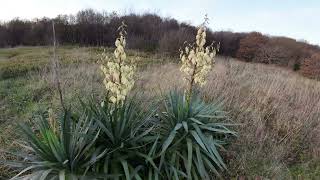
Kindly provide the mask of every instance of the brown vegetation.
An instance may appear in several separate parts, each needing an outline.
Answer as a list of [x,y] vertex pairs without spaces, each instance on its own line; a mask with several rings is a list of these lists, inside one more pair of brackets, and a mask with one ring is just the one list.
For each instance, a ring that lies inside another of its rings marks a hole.
[[[310,165],[320,161],[320,156],[319,125],[320,113],[320,83],[303,77],[291,71],[272,66],[245,63],[232,59],[217,58],[217,64],[209,76],[209,80],[200,92],[207,101],[220,101],[234,123],[239,124],[236,128],[239,133],[239,137],[225,155],[229,160],[228,164],[232,176],[260,176],[278,179],[289,179],[297,175],[289,170],[294,165],[300,164]],[[183,89],[184,84],[182,75],[179,71],[179,64],[167,63],[163,65],[150,66],[139,72],[134,91],[143,92],[145,101],[151,101],[156,98],[174,88]],[[63,76],[67,83],[66,93],[68,97],[75,92],[82,94],[103,93],[103,88],[100,83],[101,77],[96,75],[96,66],[85,67],[69,67],[62,72]],[[41,79],[46,77],[48,75],[42,75]]]
[[[9,47],[21,45],[47,45],[51,44],[52,35],[51,21],[53,20],[56,25],[57,42],[61,45],[100,46],[104,46],[113,47],[114,34],[116,34],[117,27],[124,21],[128,24],[128,48],[149,51],[158,52],[172,55],[176,55],[177,49],[182,46],[185,41],[192,42],[196,29],[197,28],[189,24],[179,22],[172,18],[165,18],[153,13],[119,15],[115,13],[99,12],[90,9],[80,11],[75,15],[60,15],[53,19],[45,18],[32,20],[26,20],[14,19],[8,22],[0,23],[0,47]],[[258,32],[244,33],[239,33],[227,31],[222,31],[214,32],[209,29],[207,33],[207,40],[208,44],[215,42],[220,43],[220,49],[219,54],[226,56],[237,57],[246,61],[269,63],[285,66],[296,69],[306,57],[310,57],[312,53],[320,52],[320,47],[301,42],[291,38],[266,36]]]
[[259,49],[266,43],[268,39],[260,33],[256,32],[253,32],[251,33],[240,40],[239,48],[237,52],[237,58],[247,61],[247,62],[252,61],[256,54]]
[[[311,171],[312,177],[316,177],[317,173],[316,168],[320,168],[320,164],[312,166],[320,161],[319,123],[320,115],[320,82],[305,78],[296,73],[273,66],[241,62],[234,59],[217,58],[217,64],[209,76],[208,82],[200,92],[207,101],[221,101],[225,110],[229,113],[231,119],[240,126],[235,127],[239,133],[239,137],[224,155],[228,160],[228,166],[231,173],[229,176],[233,177],[242,175],[247,176],[260,176],[277,179],[289,179],[300,174],[301,170],[297,173],[291,168],[297,165],[305,168],[303,173],[308,175],[307,169]],[[2,147],[18,146],[14,141],[20,137],[13,123],[28,119],[32,116],[31,112],[42,110],[48,103],[56,109],[59,105],[59,96],[53,92],[54,80],[52,74],[44,70],[39,72],[0,81],[4,87],[0,94],[2,98],[0,102],[1,106],[0,111],[1,129],[0,140]],[[97,72],[99,67],[93,63],[98,59],[94,54],[95,50],[91,48],[78,48],[74,49],[60,49],[58,54],[62,61],[71,61],[75,63],[62,63],[61,76],[65,101],[70,104],[76,103],[74,99],[95,94],[101,96],[105,91],[102,83],[102,76]],[[182,88],[183,84],[182,75],[179,71],[179,65],[171,63],[175,59],[164,59],[157,57],[152,57],[145,53],[130,51],[127,58],[138,57],[139,73],[136,77],[140,77],[136,83],[134,91],[143,92],[145,101],[151,100],[153,96],[158,98],[161,93],[165,93],[171,88]],[[39,59],[46,59],[48,53],[46,48]],[[38,59],[30,57],[30,53],[28,48],[29,61]],[[0,176],[7,172],[0,168]],[[38,57],[41,49],[36,49]],[[0,152],[0,159],[4,157]]]
[[163,36],[160,40],[159,45],[159,51],[162,52],[167,53],[170,55],[174,55],[177,57],[179,50],[184,44],[187,40],[187,42],[191,42],[194,41],[193,37],[194,32],[191,30],[188,31],[188,29],[178,29],[180,30],[176,30],[169,32]]
[[[14,19],[8,22],[0,23],[0,47],[9,47],[21,45],[47,45],[51,44],[52,35],[51,21],[53,20],[56,25],[57,42],[61,45],[100,46],[104,46],[113,47],[117,27],[124,21],[128,24],[128,48],[151,52],[156,52],[173,56],[177,56],[178,49],[183,46],[185,41],[192,42],[197,28],[187,23],[180,23],[172,18],[163,18],[156,14],[150,13],[140,14],[129,14],[120,16],[115,13],[99,12],[90,9],[80,11],[75,15],[60,15],[53,19],[45,18],[33,20],[26,20]],[[214,32],[209,29],[207,33],[207,45],[213,42],[220,43],[220,49],[219,54],[224,56],[235,57],[248,62],[256,62],[260,63],[273,64],[292,69],[298,71],[305,59],[310,58],[313,53],[320,53],[320,46],[311,45],[306,42],[302,42],[291,38],[266,36],[258,32],[244,33],[239,33],[227,31],[222,31]],[[303,74],[308,74],[305,69]]]
[[[300,42],[298,42],[293,39],[281,37],[276,37],[268,40],[268,42],[261,47],[257,52],[254,57],[253,62],[259,62],[269,64],[275,64],[284,67],[288,67],[292,69],[299,68],[303,59],[304,58],[310,55],[309,54],[309,53],[305,50],[309,48],[304,44]],[[294,66],[298,66],[299,67],[294,67]]]
[[301,68],[301,72],[303,75],[311,78],[320,79],[320,53],[314,53],[310,58],[306,58],[303,62]]
[[[318,147],[320,144],[318,131],[319,127],[320,111],[320,83],[315,81],[304,78],[290,71],[283,70],[276,67],[270,67],[258,64],[250,64],[232,60],[230,61],[219,59],[218,63],[210,75],[210,80],[202,91],[203,96],[209,101],[221,100],[234,122],[240,124],[237,129],[240,135],[235,144],[230,147],[231,153],[226,155],[230,157],[230,169],[233,176],[241,175],[250,176],[262,176],[277,179],[290,179],[294,174],[287,169],[291,166],[297,163],[306,163],[307,157],[314,159],[307,162],[311,164],[320,160],[319,151]],[[181,88],[183,84],[181,75],[178,71],[178,66],[174,64],[168,64],[161,67],[152,68],[149,70],[142,72],[142,78],[138,86],[143,88],[151,98],[159,93],[163,93],[174,87]]]

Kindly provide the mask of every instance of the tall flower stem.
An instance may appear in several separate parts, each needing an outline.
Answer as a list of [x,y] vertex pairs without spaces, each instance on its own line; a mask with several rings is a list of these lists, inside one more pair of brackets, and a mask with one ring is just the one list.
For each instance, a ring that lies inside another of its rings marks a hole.
[[182,64],[180,70],[185,74],[185,78],[188,82],[187,89],[186,88],[187,103],[191,104],[190,103],[192,97],[194,92],[193,92],[196,85],[203,86],[206,82],[206,77],[209,72],[214,64],[214,58],[216,54],[216,49],[212,45],[205,47],[204,46],[206,42],[206,28],[205,26],[209,18],[205,17],[205,22],[199,27],[197,32],[195,45],[188,45],[182,50],[180,50],[180,57]]
[[134,79],[133,74],[134,76],[135,67],[131,61],[125,60],[127,59],[125,51],[126,41],[125,37],[126,33],[125,28],[126,26],[123,22],[122,25],[118,28],[119,32],[119,36],[115,42],[116,49],[114,51],[114,58],[110,58],[106,56],[102,56],[105,62],[100,67],[103,72],[105,76],[104,80],[104,84],[108,93],[109,97],[108,96],[109,101],[115,104],[122,104],[126,97],[128,93],[134,85]]
[[190,75],[189,85],[187,93],[187,102],[189,106],[190,106],[191,101],[190,103],[192,97],[194,86],[194,77],[196,73],[196,64],[195,64],[193,69],[192,72],[191,77]]
[[54,77],[54,79],[59,96],[59,99],[62,107],[65,112],[66,110],[66,108],[64,102],[62,90],[60,80],[60,68],[59,63],[56,56],[56,38],[55,29],[55,25],[54,21],[52,21],[52,25],[53,39],[53,55],[52,62]]

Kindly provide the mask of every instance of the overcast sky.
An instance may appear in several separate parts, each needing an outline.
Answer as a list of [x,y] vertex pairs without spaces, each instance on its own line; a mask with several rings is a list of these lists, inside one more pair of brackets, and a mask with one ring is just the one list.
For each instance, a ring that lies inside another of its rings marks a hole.
[[116,11],[120,14],[128,12],[155,12],[165,17],[173,17],[180,21],[187,22],[196,25],[200,24],[203,20],[203,16],[207,13],[210,20],[209,26],[214,30],[231,30],[237,32],[259,31],[265,34],[274,35],[286,36],[301,40],[306,40],[311,43],[320,45],[320,0],[130,0],[37,0],[0,0],[0,20],[9,20],[16,17],[24,19],[32,19],[38,17],[54,17],[59,14],[73,14],[80,10],[87,8],[92,8],[100,11],[105,10],[108,12]]

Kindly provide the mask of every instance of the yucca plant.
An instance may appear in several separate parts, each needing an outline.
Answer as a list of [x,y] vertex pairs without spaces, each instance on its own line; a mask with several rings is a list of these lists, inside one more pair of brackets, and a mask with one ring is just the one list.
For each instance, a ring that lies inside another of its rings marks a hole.
[[187,88],[184,93],[173,91],[166,97],[163,103],[163,112],[160,113],[160,136],[162,144],[160,155],[160,163],[159,168],[161,172],[165,172],[164,176],[168,179],[210,179],[211,175],[220,176],[219,171],[226,170],[227,168],[219,151],[230,137],[236,135],[236,133],[227,128],[229,124],[224,123],[227,119],[226,115],[216,103],[206,104],[194,91],[198,89],[197,85],[201,87],[206,84],[206,77],[214,65],[214,59],[217,49],[212,45],[205,47],[206,41],[206,28],[205,26],[209,19],[205,16],[205,22],[199,28],[196,37],[196,42],[192,45],[186,46],[181,52],[180,57],[182,64],[180,70],[184,73],[184,77],[187,83]]
[[219,171],[227,169],[219,150],[223,148],[223,146],[231,137],[237,134],[228,128],[228,126],[233,124],[226,123],[227,119],[225,112],[223,112],[217,103],[206,104],[199,96],[192,96],[190,100],[184,93],[173,91],[165,98],[163,105],[164,112],[161,113],[160,131],[162,142],[162,146],[160,154],[161,158],[160,165],[160,169],[168,179],[181,179],[185,178],[190,179],[210,179],[211,174],[219,176]]
[[121,175],[118,179],[145,179],[149,173],[153,173],[158,170],[153,160],[156,152],[155,146],[156,148],[159,136],[151,133],[155,128],[152,117],[156,110],[156,106],[146,109],[140,108],[142,102],[136,100],[136,98],[126,98],[121,104],[105,103],[100,104],[98,103],[91,103],[90,109],[95,118],[95,119],[101,130],[97,145],[99,149],[107,149],[107,151],[103,158],[96,165],[97,171],[107,174],[117,174]]
[[22,146],[29,152],[23,153],[12,153],[21,159],[16,162],[6,162],[7,164],[22,170],[12,179],[94,179],[96,175],[92,174],[91,167],[106,152],[101,149],[95,148],[96,141],[99,135],[99,131],[97,125],[96,126],[90,113],[84,112],[78,115],[72,114],[70,110],[66,110],[64,114],[57,119],[43,114],[40,115],[35,118],[34,128],[28,124],[22,124],[21,128],[26,139],[27,144]]
[[126,25],[122,21],[122,25],[118,28],[119,32],[119,36],[115,41],[115,48],[113,57],[102,56],[100,67],[104,76],[103,82],[106,89],[106,99],[102,104],[90,103],[90,111],[95,115],[95,119],[101,130],[101,134],[98,140],[99,144],[98,148],[107,149],[107,152],[103,158],[103,160],[96,164],[96,169],[101,172],[109,174],[120,174],[119,179],[145,179],[146,174],[158,170],[152,158],[155,152],[152,147],[157,145],[157,136],[150,133],[155,128],[151,123],[151,117],[155,111],[152,107],[147,110],[140,109],[141,102],[137,102],[135,98],[128,98],[128,93],[132,88],[135,81],[134,77],[135,67],[131,59],[127,59],[125,50],[126,44]]

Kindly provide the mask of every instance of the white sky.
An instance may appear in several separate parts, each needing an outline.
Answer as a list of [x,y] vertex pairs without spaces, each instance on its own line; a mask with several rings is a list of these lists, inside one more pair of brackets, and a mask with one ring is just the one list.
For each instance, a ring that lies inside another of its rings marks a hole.
[[231,30],[237,32],[259,31],[265,34],[286,36],[301,40],[306,40],[311,43],[320,45],[320,0],[130,0],[37,0],[0,0],[0,20],[9,20],[16,17],[24,19],[31,19],[44,16],[49,17],[54,17],[59,14],[73,14],[80,10],[87,8],[92,8],[100,11],[105,10],[108,12],[117,11],[121,14],[128,12],[136,12],[141,13],[146,11],[155,12],[165,17],[169,16],[181,21],[188,22],[198,26],[203,20],[204,14],[207,13],[210,19],[210,27],[214,30]]

